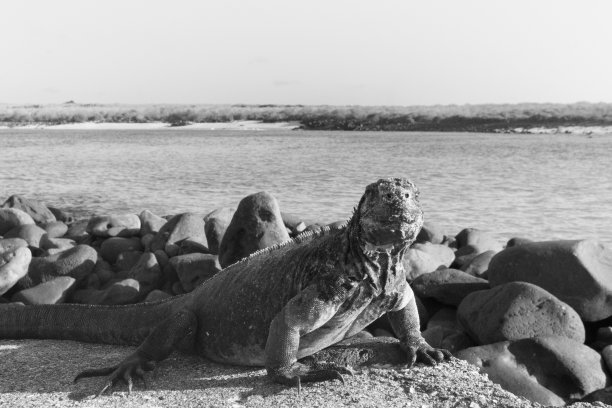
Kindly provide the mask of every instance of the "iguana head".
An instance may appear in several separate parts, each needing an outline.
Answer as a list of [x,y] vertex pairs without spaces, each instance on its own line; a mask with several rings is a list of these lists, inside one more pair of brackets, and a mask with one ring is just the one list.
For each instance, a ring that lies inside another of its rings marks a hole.
[[407,179],[401,178],[381,179],[374,183],[368,185],[351,221],[359,224],[351,226],[358,229],[357,235],[361,248],[366,252],[386,252],[405,248],[413,242],[421,228],[423,223],[423,213],[418,200],[419,192],[415,185]]

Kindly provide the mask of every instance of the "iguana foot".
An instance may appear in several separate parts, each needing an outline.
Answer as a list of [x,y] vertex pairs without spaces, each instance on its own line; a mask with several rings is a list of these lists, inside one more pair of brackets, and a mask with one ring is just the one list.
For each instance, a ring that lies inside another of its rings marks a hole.
[[354,373],[350,368],[341,366],[331,365],[323,365],[315,367],[310,367],[301,363],[296,362],[290,366],[273,369],[268,369],[268,376],[274,381],[283,384],[298,387],[298,392],[301,392],[301,382],[317,382],[338,379],[345,385],[343,374],[353,375]]
[[153,370],[156,364],[138,353],[134,353],[124,360],[121,364],[111,367],[84,370],[77,375],[74,380],[75,384],[80,379],[90,377],[106,376],[106,381],[103,386],[98,392],[95,397],[97,398],[106,391],[114,386],[118,381],[122,381],[126,383],[128,387],[128,393],[131,393],[133,386],[133,377],[142,380],[146,384],[144,377],[144,372]]
[[445,360],[449,360],[453,355],[446,349],[437,349],[430,346],[424,341],[420,341],[415,344],[409,344],[404,346],[403,348],[407,356],[407,366],[410,367],[416,362],[421,362],[430,365],[435,365]]

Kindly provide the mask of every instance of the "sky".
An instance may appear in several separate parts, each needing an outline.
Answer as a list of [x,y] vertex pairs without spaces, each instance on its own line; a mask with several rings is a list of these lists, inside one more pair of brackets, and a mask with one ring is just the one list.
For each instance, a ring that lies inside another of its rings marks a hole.
[[606,0],[418,0],[250,0],[103,0],[6,0],[0,8],[0,104],[61,103],[70,100],[80,103],[217,103],[337,105],[421,105],[537,102],[545,103],[612,102],[612,1]]

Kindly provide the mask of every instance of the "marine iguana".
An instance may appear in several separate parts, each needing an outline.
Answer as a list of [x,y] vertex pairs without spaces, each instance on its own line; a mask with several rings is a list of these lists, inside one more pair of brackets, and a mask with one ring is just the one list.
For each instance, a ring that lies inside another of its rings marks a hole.
[[276,382],[299,387],[301,382],[342,379],[342,374],[350,371],[342,366],[310,367],[297,361],[355,334],[386,312],[410,366],[417,360],[431,365],[451,357],[447,350],[430,348],[419,332],[419,319],[413,293],[406,280],[401,259],[423,224],[423,214],[418,201],[418,190],[408,179],[389,177],[368,185],[353,215],[344,227],[301,236],[282,244],[259,251],[223,270],[190,293],[155,302],[121,306],[102,306],[67,304],[34,306],[0,305],[0,338],[44,338],[140,346],[117,366],[86,370],[78,374],[74,381],[86,377],[107,376],[98,396],[121,379],[131,392],[134,378],[140,378],[175,349],[194,352],[217,362],[240,365],[265,366],[269,377]]

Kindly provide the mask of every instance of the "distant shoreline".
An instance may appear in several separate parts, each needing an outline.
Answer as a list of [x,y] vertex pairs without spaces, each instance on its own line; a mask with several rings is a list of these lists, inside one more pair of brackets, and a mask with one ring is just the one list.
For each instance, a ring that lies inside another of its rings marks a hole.
[[[9,125],[0,123],[0,130],[35,130],[39,129],[50,130],[167,130],[171,129],[196,130],[226,130],[249,131],[278,130],[319,130],[317,129],[306,129],[298,122],[277,122],[271,123],[251,120],[251,121],[216,122],[196,123],[190,123],[182,125],[175,125],[163,122],[128,123],[124,122],[89,122],[54,124],[44,123],[22,123]],[[536,126],[534,127],[522,127],[502,129],[481,130],[467,131],[472,133],[533,134],[568,134],[593,135],[612,134],[612,126],[560,126],[554,127]],[[464,132],[466,130],[432,129],[430,130],[411,130],[418,132]]]
[[73,129],[77,130],[96,129],[139,129],[146,130],[171,128],[213,130],[249,130],[290,129],[338,131],[386,131],[512,133],[543,134],[597,134],[612,133],[612,103],[539,104],[535,103],[426,106],[379,106],[279,105],[176,105],[78,104],[70,101],[63,104],[47,105],[20,105],[0,104],[0,129]]

